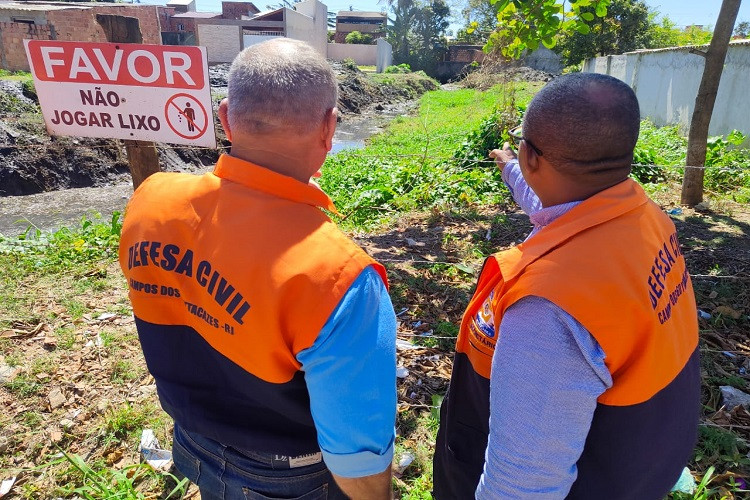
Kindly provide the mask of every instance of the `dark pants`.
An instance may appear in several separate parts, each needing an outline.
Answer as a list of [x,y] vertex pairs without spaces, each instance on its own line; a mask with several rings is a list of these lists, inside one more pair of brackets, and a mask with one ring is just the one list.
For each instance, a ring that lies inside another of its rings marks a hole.
[[275,499],[300,500],[347,499],[348,497],[339,489],[324,462],[293,468],[285,468],[273,455],[237,450],[200,435],[186,431],[175,424],[174,432],[173,453],[174,464],[181,473],[200,488],[202,500],[271,500]]

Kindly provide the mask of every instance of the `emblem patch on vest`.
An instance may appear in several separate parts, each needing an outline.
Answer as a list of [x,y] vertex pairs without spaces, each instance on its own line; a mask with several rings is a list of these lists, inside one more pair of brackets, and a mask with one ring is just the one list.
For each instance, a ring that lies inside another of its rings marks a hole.
[[494,294],[494,289],[484,301],[482,305],[474,316],[469,326],[470,330],[476,335],[482,335],[493,340],[495,336],[495,323],[494,312],[492,309],[492,301]]

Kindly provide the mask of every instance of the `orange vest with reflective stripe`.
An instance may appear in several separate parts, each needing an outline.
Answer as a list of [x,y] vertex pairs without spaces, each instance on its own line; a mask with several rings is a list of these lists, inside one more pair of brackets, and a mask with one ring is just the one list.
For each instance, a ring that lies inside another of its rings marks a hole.
[[[447,472],[459,463],[473,463],[472,471],[444,482],[445,491],[455,488],[449,496],[470,494],[480,478],[488,429],[489,409],[488,396],[492,357],[504,312],[523,296],[538,296],[550,300],[581,323],[601,345],[614,384],[600,396],[586,445],[578,466],[578,478],[568,498],[662,498],[673,484],[692,452],[696,437],[700,391],[699,382],[697,310],[692,286],[673,223],[633,180],[626,180],[581,202],[523,243],[487,259],[474,295],[464,315],[457,343],[457,353],[435,461]],[[465,445],[467,435],[477,435],[471,446]]]
[[522,244],[491,257],[485,265],[477,290],[464,316],[457,351],[468,353],[475,370],[488,379],[496,338],[487,338],[473,326],[473,320],[491,291],[493,296],[489,304],[497,331],[505,310],[523,296],[533,295],[548,299],[570,314],[594,336],[607,356],[605,362],[613,378],[613,386],[599,398],[600,402],[612,405],[625,405],[643,402],[671,382],[693,353],[698,343],[697,310],[692,286],[673,223],[633,180],[627,180],[584,201]]
[[[319,188],[224,154],[212,173],[201,175],[162,173],[151,176],[138,188],[128,206],[121,238],[120,263],[129,285],[129,293],[149,368],[154,375],[164,407],[184,427],[232,445],[239,439],[245,448],[280,453],[315,452],[315,433],[309,413],[306,391],[296,354],[312,345],[339,301],[365,267],[373,266],[387,284],[384,268],[344,235],[320,208],[336,211],[330,199]],[[169,360],[170,351],[187,349],[181,356],[211,360],[206,370],[220,374],[226,381],[214,382],[215,373],[204,373],[201,380],[190,380],[191,360]],[[293,443],[270,448],[262,434],[277,433],[280,442],[284,435],[300,434],[305,445],[296,451]],[[266,427],[289,417],[293,422],[256,432],[259,415],[268,416]]]

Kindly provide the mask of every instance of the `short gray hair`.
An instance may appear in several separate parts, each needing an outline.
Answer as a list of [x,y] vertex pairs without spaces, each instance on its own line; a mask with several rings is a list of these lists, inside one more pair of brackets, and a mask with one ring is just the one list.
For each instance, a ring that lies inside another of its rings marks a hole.
[[251,133],[273,133],[280,130],[294,130],[305,133],[320,125],[329,110],[337,106],[338,86],[336,76],[327,61],[309,45],[303,42],[284,38],[278,38],[248,47],[239,54],[232,63],[228,78],[228,120],[231,128]]

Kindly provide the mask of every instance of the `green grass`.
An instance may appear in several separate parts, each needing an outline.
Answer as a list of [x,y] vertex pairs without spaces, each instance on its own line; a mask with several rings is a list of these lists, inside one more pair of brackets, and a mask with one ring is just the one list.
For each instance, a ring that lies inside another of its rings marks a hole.
[[80,456],[63,452],[63,458],[57,462],[67,462],[69,467],[66,473],[68,482],[66,486],[60,489],[59,493],[70,497],[83,498],[88,500],[103,499],[142,500],[153,497],[142,492],[142,483],[151,483],[151,488],[161,489],[165,493],[159,497],[165,499],[176,498],[182,498],[189,484],[187,479],[179,480],[170,473],[154,471],[148,464],[138,464],[126,467],[121,470],[109,468],[100,463],[96,462],[89,464]]
[[[468,136],[479,129],[503,102],[527,103],[538,87],[532,84],[519,84],[515,86],[496,87],[486,93],[470,89],[428,92],[421,98],[417,117],[397,117],[389,126],[387,132],[373,137],[367,147],[358,151],[345,151],[328,158],[323,168],[322,187],[331,195],[339,210],[345,217],[345,224],[357,227],[371,227],[401,212],[438,206],[468,207],[477,204],[493,204],[506,196],[498,171],[492,162],[474,162],[468,165],[457,159],[456,154]],[[387,78],[409,75],[382,75]]]

